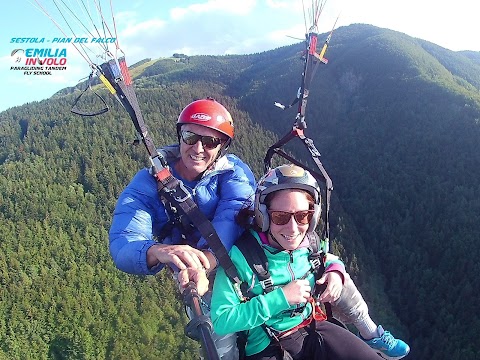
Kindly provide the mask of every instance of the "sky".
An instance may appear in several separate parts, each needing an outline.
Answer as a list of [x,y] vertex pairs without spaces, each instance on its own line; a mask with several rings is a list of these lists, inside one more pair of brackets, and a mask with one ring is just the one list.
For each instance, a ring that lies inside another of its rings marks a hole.
[[[304,16],[304,3],[307,11],[311,8],[312,0],[72,0],[18,0],[5,2],[2,6],[2,29],[0,33],[0,76],[3,85],[0,89],[0,111],[29,102],[45,100],[64,87],[73,86],[88,77],[91,71],[89,63],[102,64],[103,46],[107,45],[111,51],[119,56],[124,52],[128,65],[146,58],[170,57],[175,53],[194,55],[248,54],[265,51],[282,46],[300,42],[306,32],[305,23],[309,26],[312,22],[309,15]],[[368,24],[401,32],[414,37],[423,39],[454,51],[467,50],[480,51],[480,2],[473,0],[459,0],[448,2],[428,0],[327,0],[319,19],[318,29],[321,34],[330,31],[338,17],[336,28],[356,23]],[[25,62],[38,59],[51,62],[42,69],[23,69],[27,66],[41,66]],[[106,20],[107,28],[104,33],[101,26],[100,12]],[[75,38],[84,39],[85,43],[74,43]],[[57,66],[55,70],[47,69],[47,66]],[[107,42],[117,39],[119,44]],[[63,18],[56,6],[62,10]],[[77,49],[83,52],[83,58]]]

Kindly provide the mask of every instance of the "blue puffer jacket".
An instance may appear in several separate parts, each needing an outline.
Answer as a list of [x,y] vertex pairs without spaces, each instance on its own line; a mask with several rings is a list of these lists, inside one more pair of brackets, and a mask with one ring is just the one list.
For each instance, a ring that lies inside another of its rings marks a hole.
[[[157,242],[172,244],[181,244],[180,232],[172,231],[169,236],[159,239],[162,229],[169,222],[169,216],[157,193],[157,184],[149,169],[143,169],[138,172],[119,197],[114,212],[109,235],[111,256],[117,268],[128,273],[137,274],[154,274],[161,270],[162,265],[149,269],[146,263],[146,251]],[[201,211],[212,223],[226,249],[230,250],[234,242],[242,233],[242,228],[236,224],[235,217],[238,211],[252,200],[255,190],[255,178],[250,168],[235,155],[228,154],[217,161],[214,168],[206,172],[191,191],[195,201]],[[164,156],[170,167],[179,159],[179,145],[173,145],[159,150]],[[200,249],[208,248],[205,239],[200,238],[197,244],[190,244]]]

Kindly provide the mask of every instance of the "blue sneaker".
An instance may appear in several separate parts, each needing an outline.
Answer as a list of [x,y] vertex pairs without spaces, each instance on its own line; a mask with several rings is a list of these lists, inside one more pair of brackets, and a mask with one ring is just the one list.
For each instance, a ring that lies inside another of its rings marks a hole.
[[392,334],[388,331],[384,331],[384,330],[380,324],[377,329],[378,333],[381,336],[370,340],[365,340],[359,335],[360,338],[367,343],[370,347],[376,351],[379,356],[385,359],[390,360],[396,360],[400,359],[404,357],[409,353],[410,349],[408,345],[403,341],[399,339],[394,338]]

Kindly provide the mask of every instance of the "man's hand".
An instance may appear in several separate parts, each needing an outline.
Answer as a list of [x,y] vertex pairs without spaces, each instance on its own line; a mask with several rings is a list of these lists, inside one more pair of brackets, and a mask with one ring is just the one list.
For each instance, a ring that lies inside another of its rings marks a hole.
[[187,269],[181,270],[178,274],[178,281],[180,286],[181,292],[185,288],[190,281],[195,283],[197,291],[200,296],[204,295],[208,291],[209,281],[207,277],[205,269],[185,268]]
[[339,272],[335,271],[324,273],[322,277],[316,282],[321,285],[327,283],[327,286],[323,293],[319,296],[319,301],[324,302],[328,302],[332,303],[337,300],[340,296],[343,288],[342,276]]
[[210,269],[210,263],[208,258],[203,252],[188,245],[171,245],[157,244],[150,247],[147,252],[147,266],[150,268],[159,264],[159,263],[175,265],[178,269],[183,270],[187,268],[202,269]]

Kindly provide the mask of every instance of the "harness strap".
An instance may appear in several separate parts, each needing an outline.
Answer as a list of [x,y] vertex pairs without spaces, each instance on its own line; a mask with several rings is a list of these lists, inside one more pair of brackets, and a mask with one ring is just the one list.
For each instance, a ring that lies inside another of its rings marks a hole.
[[164,168],[154,175],[157,180],[157,188],[160,195],[170,202],[177,205],[178,209],[185,215],[200,232],[215,255],[219,263],[224,269],[228,276],[236,283],[241,283],[236,270],[235,266],[231,260],[225,247],[218,236],[213,226],[206,216],[202,213],[192,198],[190,193],[181,181],[174,177],[167,168]]
[[[251,232],[249,231],[243,234],[236,242],[235,244],[242,253],[250,267],[251,267],[258,279],[265,293],[271,292],[274,288],[274,284],[270,276],[268,260],[264,251]],[[240,285],[240,289],[244,298],[252,298],[254,295],[246,282],[244,282]]]
[[294,333],[298,330],[309,325],[312,321],[314,319],[310,316],[298,325],[293,328],[292,329],[281,332],[275,335],[276,339],[280,340]]
[[[290,162],[307,170],[314,176],[316,180],[325,184],[326,191],[325,210],[324,220],[325,224],[324,233],[324,238],[329,240],[330,236],[329,213],[330,212],[331,194],[333,190],[333,183],[322,163],[320,160],[321,153],[315,148],[314,141],[304,135],[304,131],[295,125],[292,130],[268,149],[264,161],[265,172],[271,169],[272,158],[274,154],[276,154],[284,158]],[[320,171],[320,173],[317,171],[297,160],[285,152],[281,147],[285,145],[288,142],[296,137],[300,139],[305,147],[309,152],[312,158]]]
[[313,298],[310,298],[308,302],[312,305],[312,312],[310,316],[298,325],[291,329],[281,332],[276,332],[270,329],[272,334],[276,339],[280,340],[294,333],[298,330],[309,325],[314,321],[318,321],[318,322],[327,320],[327,316]]

